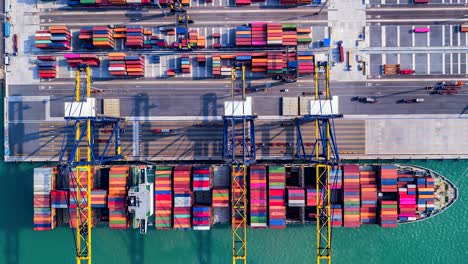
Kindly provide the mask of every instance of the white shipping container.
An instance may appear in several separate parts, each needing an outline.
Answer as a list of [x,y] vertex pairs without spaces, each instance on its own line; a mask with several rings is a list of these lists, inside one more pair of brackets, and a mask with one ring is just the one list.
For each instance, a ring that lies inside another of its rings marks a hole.
[[125,71],[126,70],[125,67],[109,67],[109,69],[108,67],[109,71]]
[[339,112],[339,97],[337,96],[333,96],[331,100],[311,100],[310,103],[310,114],[313,115],[327,115],[338,114]]
[[193,226],[193,230],[203,230],[207,231],[205,230],[210,230],[210,226]]
[[253,227],[267,227],[267,224],[265,223],[251,223],[250,226]]
[[94,98],[88,98],[87,101],[83,102],[65,102],[65,117],[95,117],[96,115],[96,99]]

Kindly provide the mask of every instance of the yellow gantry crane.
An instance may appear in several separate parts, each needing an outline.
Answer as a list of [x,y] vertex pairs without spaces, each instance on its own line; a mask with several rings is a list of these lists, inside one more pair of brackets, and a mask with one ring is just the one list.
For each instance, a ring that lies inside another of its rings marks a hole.
[[[247,264],[247,208],[248,204],[247,197],[246,181],[247,173],[247,166],[255,162],[256,156],[254,121],[255,116],[244,112],[241,114],[223,115],[224,124],[223,133],[223,160],[231,165],[231,202],[232,248],[232,264]],[[231,69],[231,97],[234,102],[236,82],[238,76],[235,72],[240,71],[241,75],[241,85],[242,103],[246,101],[245,72],[246,66],[240,63],[234,63]],[[240,142],[241,152],[236,152],[236,147]]]
[[[300,117],[296,118],[297,136],[297,157],[308,163],[314,163],[316,170],[316,197],[318,204],[316,207],[316,262],[331,264],[331,230],[330,191],[330,169],[339,161],[338,149],[336,143],[334,129],[334,118],[342,117],[342,114],[336,114],[332,107],[332,99],[329,87],[329,63],[326,61],[316,63],[315,70],[315,100],[319,100],[320,107],[325,103],[329,103],[331,111],[320,108],[319,111]],[[307,152],[302,136],[301,125],[310,122],[314,122],[315,126],[315,140],[313,148],[311,152]],[[320,90],[321,88],[326,90]]]
[[[315,136],[316,144],[322,144],[322,151],[315,151],[315,161],[321,161],[322,163],[316,165],[316,201],[318,201],[316,209],[316,248],[317,264],[326,263],[331,264],[331,230],[330,191],[330,171],[332,162],[337,160],[332,157],[332,144],[335,144],[333,136],[334,129],[332,129],[333,123],[333,114],[329,117],[320,115],[316,117],[315,124]],[[324,62],[321,66],[319,63],[315,76],[315,99],[319,101],[320,95],[319,84],[321,81],[325,83],[325,100],[331,100],[329,85],[329,64]],[[335,145],[335,157],[337,158],[338,153]],[[324,75],[322,80],[320,75]],[[322,189],[322,198],[320,191]]]
[[[73,131],[73,142],[71,147],[66,144],[62,149],[59,158],[59,162],[60,172],[65,180],[68,174],[70,186],[70,195],[75,194],[69,198],[76,200],[76,216],[69,221],[74,221],[75,230],[76,264],[88,263],[92,263],[92,208],[91,191],[93,187],[94,166],[124,158],[121,154],[120,139],[120,124],[125,120],[119,117],[107,117],[95,114],[95,105],[89,104],[91,96],[91,72],[88,65],[78,65],[75,72],[76,76],[75,85],[74,102],[69,105],[68,112],[65,113],[65,118],[67,122],[66,132],[68,128],[68,122],[74,122]],[[96,152],[94,142],[94,125],[98,123],[110,124],[114,127],[101,154]],[[82,91],[81,75],[85,71],[86,79],[86,84],[83,96]],[[106,156],[108,148],[111,143],[114,143],[115,150],[112,155]],[[81,147],[86,147],[86,158],[82,158],[81,153]]]

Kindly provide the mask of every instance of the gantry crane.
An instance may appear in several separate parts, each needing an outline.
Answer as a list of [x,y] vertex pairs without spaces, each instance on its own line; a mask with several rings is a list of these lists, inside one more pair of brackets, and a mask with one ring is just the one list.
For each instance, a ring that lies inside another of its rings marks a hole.
[[[317,63],[315,70],[315,99],[319,106],[319,111],[310,114],[296,119],[297,139],[297,156],[308,163],[316,163],[316,197],[317,201],[323,201],[322,203],[318,202],[316,209],[316,251],[317,263],[331,263],[331,224],[330,219],[331,215],[330,206],[330,168],[338,163],[339,157],[334,130],[334,118],[339,118],[343,116],[334,112],[339,109],[333,110],[329,86],[329,66],[327,61]],[[315,123],[315,140],[312,150],[308,153],[302,138],[302,125],[312,121]],[[324,85],[325,91],[324,98],[320,96],[319,88]]]
[[[225,162],[232,165],[231,199],[232,212],[231,216],[232,232],[232,264],[240,263],[247,264],[247,192],[246,188],[247,166],[255,162],[256,156],[254,122],[255,116],[246,109],[250,104],[246,103],[245,88],[245,65],[236,63],[231,67],[231,81],[232,113],[225,113],[223,117],[224,124],[223,129],[223,158]],[[234,101],[237,76],[236,71],[240,71],[242,84],[241,85],[242,101]],[[241,113],[236,113],[234,104],[242,108]],[[236,147],[239,143],[242,148],[239,154],[236,150]],[[237,129],[240,125],[240,131]]]
[[174,0],[170,5],[170,11],[175,14],[175,22],[176,26],[182,25],[185,29],[184,37],[187,42],[187,46],[186,47],[182,46],[182,44],[178,39],[178,35],[176,31],[176,36],[178,43],[178,49],[183,50],[191,50],[192,48],[189,41],[189,28],[188,24],[190,23],[190,24],[194,22],[190,17],[188,13],[183,7],[179,0]]
[[[75,229],[76,263],[92,263],[92,227],[91,194],[93,174],[93,166],[125,158],[121,155],[120,138],[120,125],[123,119],[119,117],[106,117],[95,114],[95,105],[91,97],[91,73],[88,65],[78,65],[75,72],[76,78],[74,96],[74,102],[65,106],[65,118],[67,122],[66,133],[67,133],[69,122],[74,122],[72,135],[73,139],[73,143],[69,146],[68,142],[62,147],[59,159],[59,172],[64,180],[69,176],[70,188],[76,187],[76,196],[71,198],[76,200],[76,218],[69,221],[75,221]],[[113,130],[109,137],[101,154],[97,153],[95,148],[94,141],[95,132],[94,127],[97,123],[113,125]],[[82,95],[81,75],[85,71],[86,79],[86,86]],[[114,153],[109,156],[105,156],[109,146],[113,141],[115,148]],[[86,147],[86,158],[82,157],[80,148]]]

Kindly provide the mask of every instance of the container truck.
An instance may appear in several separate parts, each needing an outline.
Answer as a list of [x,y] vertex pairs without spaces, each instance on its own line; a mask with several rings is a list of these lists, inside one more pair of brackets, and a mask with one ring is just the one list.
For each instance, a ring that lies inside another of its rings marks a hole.
[[383,71],[384,75],[395,75],[400,73],[400,64],[385,64],[383,67]]
[[157,134],[166,133],[170,133],[174,131],[171,129],[153,129],[152,132]]
[[7,20],[5,23],[4,21],[4,32],[5,38],[11,37],[10,36],[10,24]]
[[462,24],[458,27],[460,28],[460,32],[468,32],[468,24]]

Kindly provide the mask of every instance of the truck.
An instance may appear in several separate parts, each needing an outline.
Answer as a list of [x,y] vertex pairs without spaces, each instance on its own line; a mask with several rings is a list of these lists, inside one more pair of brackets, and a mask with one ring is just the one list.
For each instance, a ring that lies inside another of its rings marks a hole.
[[18,38],[17,34],[14,34],[13,37],[13,55],[16,56],[18,52]]
[[353,96],[352,101],[357,101],[363,103],[371,103],[371,104],[379,102],[375,99],[377,98],[371,97],[363,97],[357,96],[359,97],[354,97]]
[[10,36],[10,23],[7,21],[5,21],[4,24],[4,32],[5,38],[11,37]]
[[420,103],[424,102],[424,98],[415,98],[413,99],[402,99],[397,102],[401,103]]
[[171,133],[174,131],[171,129],[162,129],[156,128],[158,129],[153,129],[152,132],[158,134],[167,133]]
[[384,64],[383,69],[383,74],[386,75],[395,75],[400,73],[400,64]]
[[468,24],[461,24],[459,27],[459,31],[462,32],[468,32]]
[[340,63],[343,63],[345,58],[344,57],[344,50],[342,42],[343,43],[341,40],[340,42],[338,42],[339,57]]

